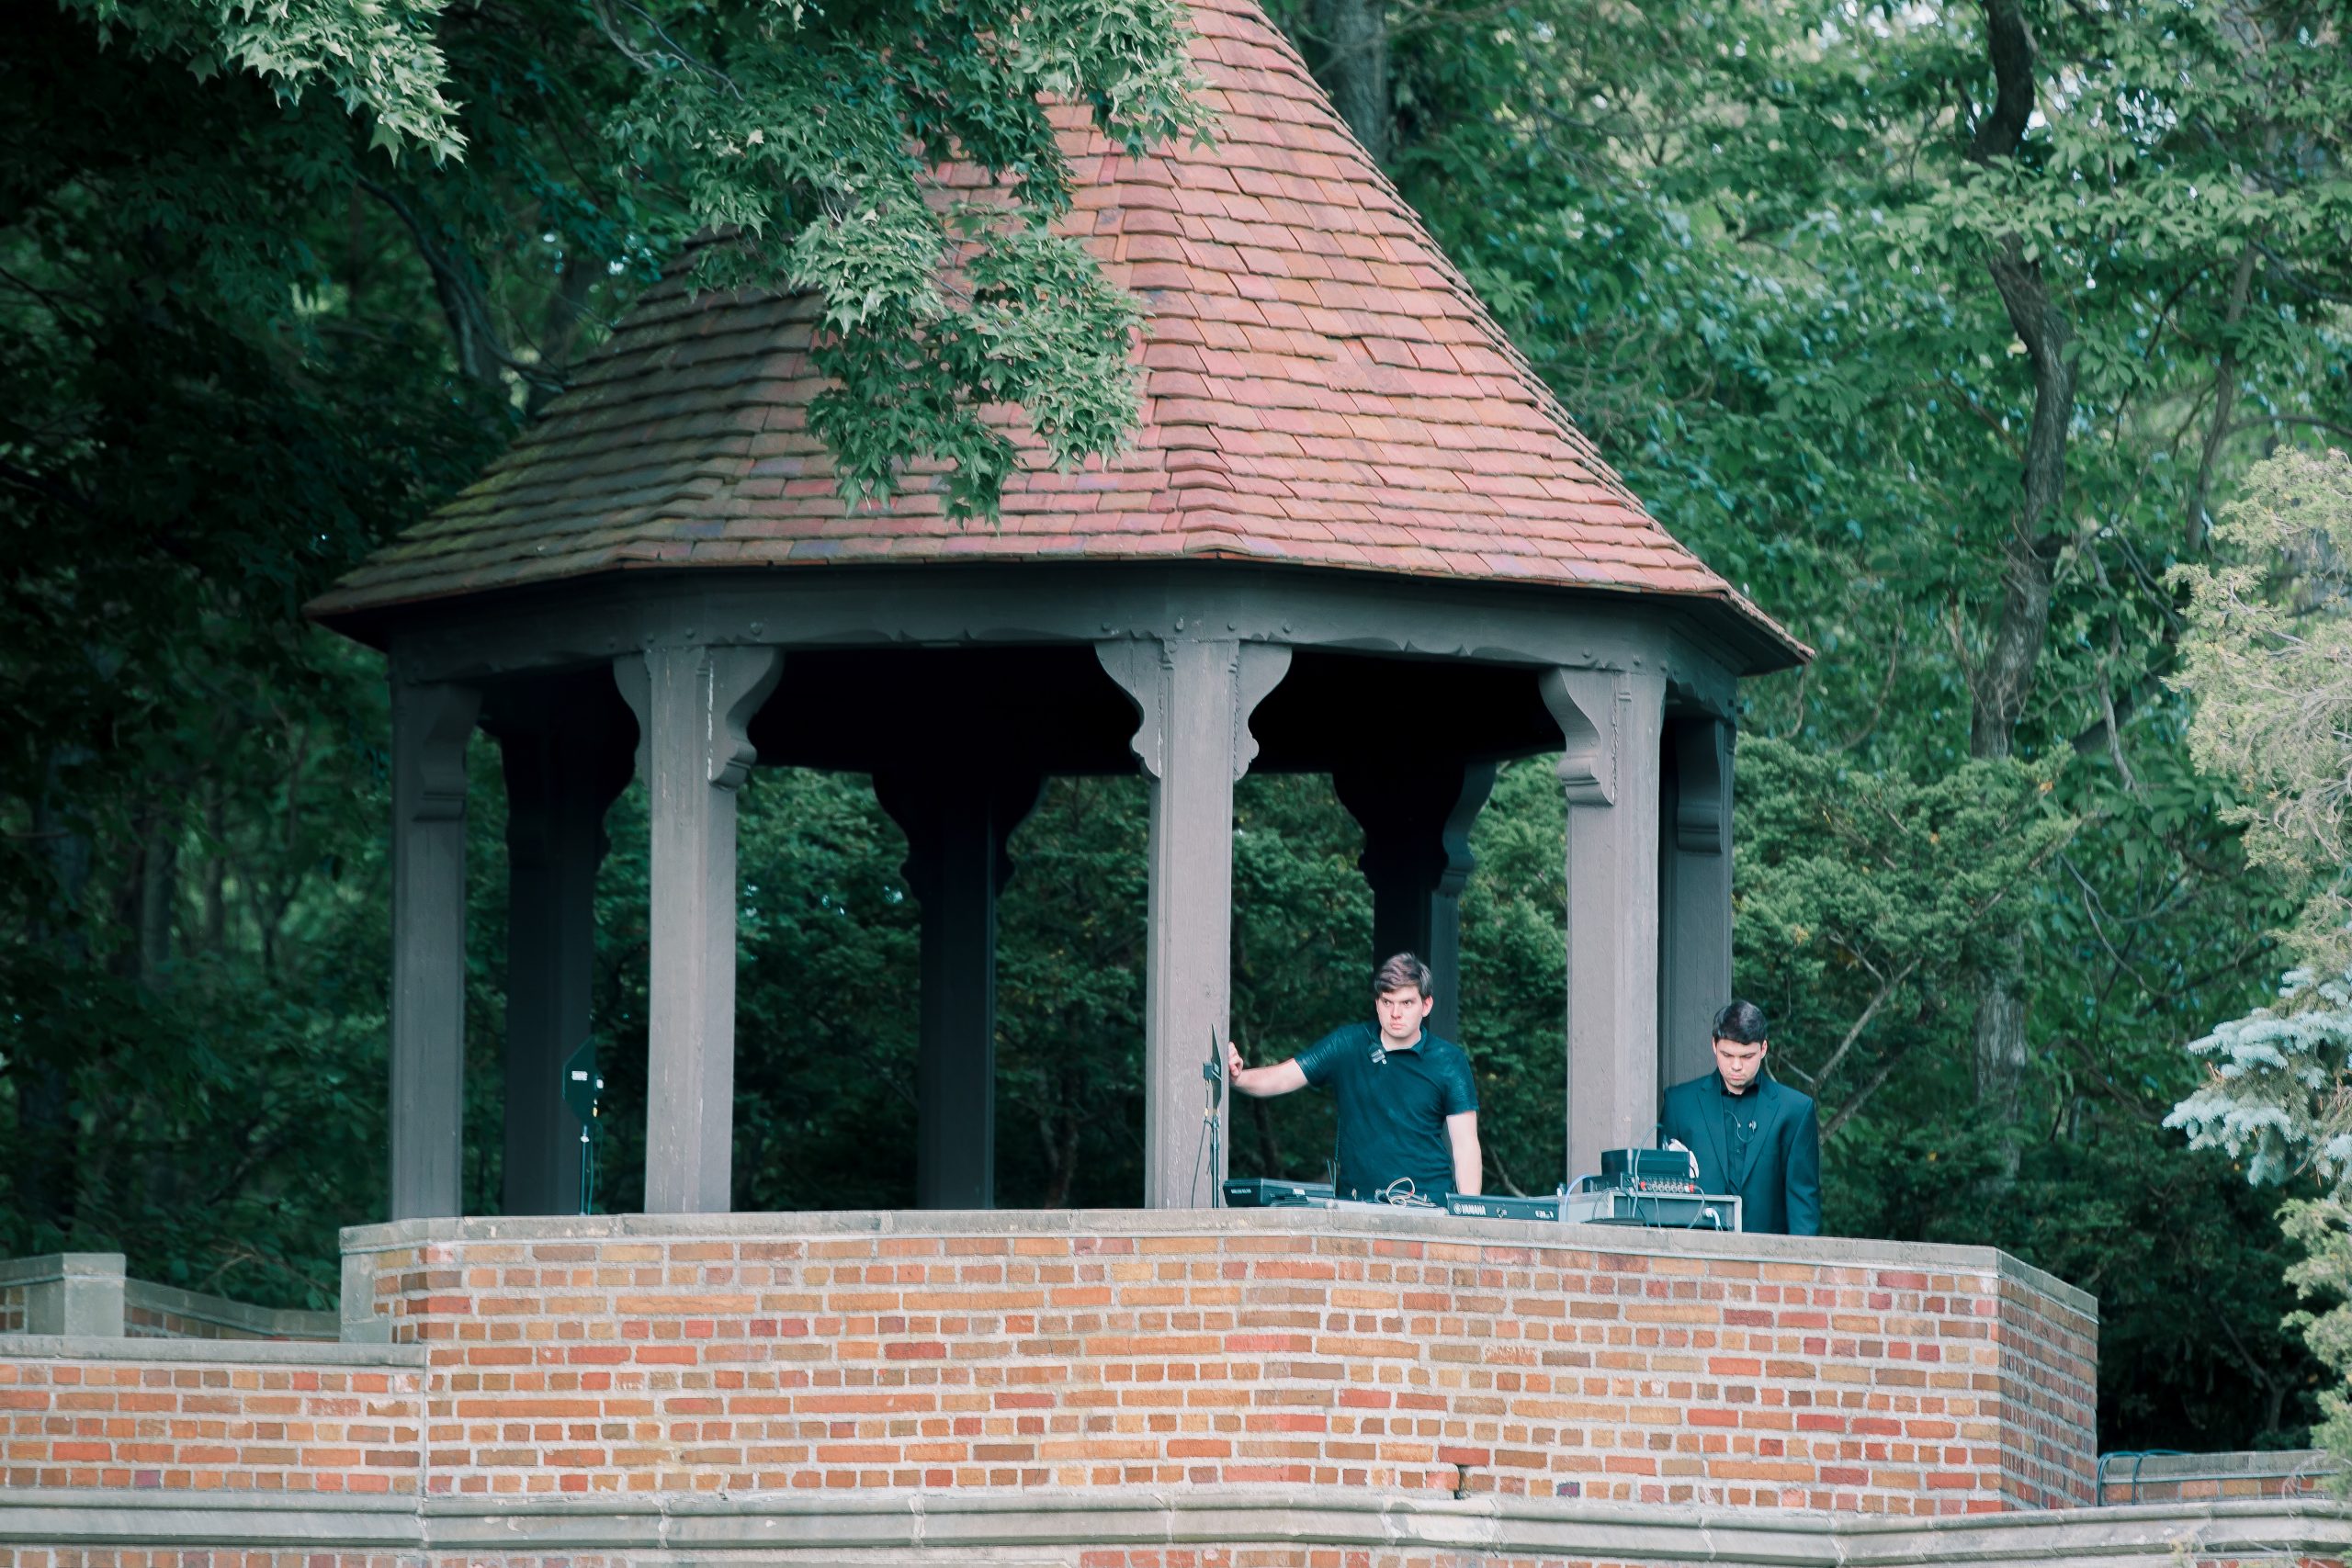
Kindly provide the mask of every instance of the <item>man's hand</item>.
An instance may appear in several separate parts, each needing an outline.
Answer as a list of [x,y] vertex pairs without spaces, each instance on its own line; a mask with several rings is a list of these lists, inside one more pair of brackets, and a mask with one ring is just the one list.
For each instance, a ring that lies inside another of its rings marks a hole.
[[1240,1077],[1247,1069],[1245,1061],[1237,1045],[1228,1038],[1227,1048],[1227,1074],[1228,1082],[1238,1084]]

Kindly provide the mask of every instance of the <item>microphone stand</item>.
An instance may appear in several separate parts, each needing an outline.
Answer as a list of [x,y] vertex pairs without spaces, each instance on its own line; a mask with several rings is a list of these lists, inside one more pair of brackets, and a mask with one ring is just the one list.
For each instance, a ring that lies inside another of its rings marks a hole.
[[[1216,1174],[1221,1159],[1221,1121],[1220,1111],[1224,1081],[1224,1054],[1213,1023],[1210,1029],[1210,1052],[1202,1070],[1205,1087],[1205,1101],[1203,1113],[1204,1147],[1212,1187],[1212,1207],[1223,1207],[1222,1179]],[[1197,1200],[1197,1179],[1193,1196]]]

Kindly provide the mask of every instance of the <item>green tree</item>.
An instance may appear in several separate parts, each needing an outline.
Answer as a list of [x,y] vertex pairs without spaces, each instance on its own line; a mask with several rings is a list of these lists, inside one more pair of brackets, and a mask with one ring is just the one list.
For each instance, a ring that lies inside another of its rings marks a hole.
[[[272,1297],[330,1289],[334,1226],[376,1210],[380,1101],[383,706],[376,662],[301,622],[301,604],[481,469],[650,278],[690,258],[706,284],[818,288],[831,310],[819,355],[839,380],[816,414],[852,491],[879,489],[909,457],[945,458],[957,506],[989,512],[1012,449],[977,408],[1015,401],[1057,457],[1114,447],[1134,423],[1133,306],[1052,223],[1069,197],[1047,101],[1076,103],[1126,152],[1204,130],[1174,0],[1066,0],[1042,6],[526,4],[450,7],[431,0],[255,6],[199,0],[73,0],[13,16],[0,62],[0,1111],[10,1130],[0,1246],[121,1244],[153,1273]],[[477,959],[477,1129],[495,1122],[496,964]],[[499,916],[494,806],[477,837],[477,919]],[[495,1152],[469,1159],[469,1194],[496,1192]],[[843,879],[845,868],[809,854],[788,869]]]
[[2179,684],[2197,703],[2189,747],[2198,762],[2242,792],[2229,815],[2245,825],[2249,853],[2298,873],[2311,893],[2288,940],[2301,966],[2290,970],[2275,1004],[2222,1024],[2189,1047],[2208,1066],[2206,1082],[2175,1108],[2166,1123],[2188,1130],[2192,1143],[2243,1158],[2249,1181],[2321,1189],[2284,1209],[2285,1232],[2305,1253],[2288,1276],[2306,1300],[2335,1298],[2327,1311],[2293,1317],[2337,1382],[2323,1393],[2316,1437],[2341,1458],[2352,1459],[2352,935],[2347,935],[2346,784],[2352,766],[2352,623],[2346,616],[2345,550],[2352,542],[2352,459],[2286,449],[2256,467],[2214,531],[2222,558],[2176,573],[2190,592]]
[[[1998,1242],[2072,1278],[2109,1280],[2109,1342],[2149,1354],[2107,1363],[2110,1441],[2284,1440],[2299,1422],[2303,1349],[2280,1332],[2270,1225],[2181,1225],[2167,1213],[2267,1214],[2214,1156],[2183,1155],[2160,1122],[2195,1078],[2181,1044],[2265,993],[2279,915],[2302,897],[2291,867],[2246,863],[2222,791],[2187,756],[2188,705],[2165,685],[2186,620],[2165,570],[2210,552],[2207,512],[2272,441],[2325,424],[2346,428],[2343,161],[2347,78],[2338,12],[2294,6],[2067,7],[2031,3],[1887,7],[1521,4],[1379,7],[1397,182],[1581,424],[1669,529],[1821,649],[1811,667],[1744,692],[1739,984],[1793,1000],[1775,1047],[1795,1070],[1838,1063],[1831,1097],[1876,1085],[1828,1152],[1831,1223],[1876,1234]],[[1849,793],[1934,790],[1973,764],[2018,760],[2052,779],[2048,809],[2078,824],[2070,841],[2024,876],[1973,950],[1936,964],[1924,1013],[1882,1005],[1866,969],[1824,966],[1820,989],[1787,990],[1791,955],[1748,919],[1764,834],[1815,867],[1816,896],[1871,886],[1865,840],[1806,828],[1787,771],[1756,767],[1758,737],[1834,761]],[[2219,1307],[2192,1288],[2143,1292],[2107,1258],[2144,1255],[2171,1280],[2271,1280]],[[1317,69],[1342,70],[1329,23],[1286,10]]]
[[2352,906],[2343,886],[2352,858],[2352,619],[2346,613],[2352,570],[2352,459],[2336,450],[2323,456],[2287,448],[2255,468],[2215,534],[2223,558],[2178,569],[2175,580],[2188,588],[2185,655],[2174,684],[2196,700],[2189,750],[2199,766],[2228,781],[2244,797],[2226,815],[2245,826],[2247,852],[2257,863],[2279,865],[2312,888],[2294,938],[2297,955],[2308,967],[2328,974],[2352,966]]

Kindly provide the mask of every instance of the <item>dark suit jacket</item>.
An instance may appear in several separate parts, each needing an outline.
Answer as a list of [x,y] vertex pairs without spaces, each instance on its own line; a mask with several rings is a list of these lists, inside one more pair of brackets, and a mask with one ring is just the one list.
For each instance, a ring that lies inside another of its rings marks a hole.
[[1739,1169],[1729,1169],[1724,1111],[1728,1104],[1747,1108],[1748,1096],[1736,1101],[1724,1095],[1717,1074],[1711,1073],[1668,1089],[1661,1126],[1665,1136],[1678,1139],[1697,1155],[1703,1191],[1741,1197],[1743,1227],[1746,1231],[1809,1235],[1819,1234],[1818,1122],[1813,1099],[1762,1074],[1754,1090],[1754,1114],[1758,1123]]

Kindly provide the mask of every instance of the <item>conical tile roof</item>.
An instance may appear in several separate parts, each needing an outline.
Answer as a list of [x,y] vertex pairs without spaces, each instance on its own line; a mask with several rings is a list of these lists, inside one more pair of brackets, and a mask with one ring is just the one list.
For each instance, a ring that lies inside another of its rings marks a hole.
[[1794,663],[1808,651],[1661,529],[1585,439],[1345,127],[1295,51],[1251,0],[1193,0],[1194,56],[1218,123],[1215,141],[1135,160],[1114,150],[1075,108],[1057,117],[1077,187],[1069,226],[1148,306],[1142,428],[1131,451],[1069,473],[1031,466],[1007,482],[998,523],[949,519],[940,487],[921,473],[888,504],[850,510],[834,495],[828,456],[808,427],[807,406],[821,387],[807,358],[818,305],[808,297],[692,294],[676,283],[650,292],[536,424],[469,489],[345,578],[311,608],[322,619],[625,568],[813,567],[832,563],[1225,558],[1430,577],[1527,582],[1711,601],[1758,669]]

